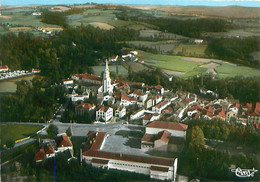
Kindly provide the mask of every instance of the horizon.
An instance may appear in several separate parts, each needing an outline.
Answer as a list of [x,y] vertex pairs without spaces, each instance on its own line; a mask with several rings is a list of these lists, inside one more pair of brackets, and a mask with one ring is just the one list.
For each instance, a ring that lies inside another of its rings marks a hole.
[[136,0],[132,1],[128,0],[94,0],[90,1],[82,0],[73,0],[73,2],[70,0],[38,0],[36,4],[34,0],[18,0],[20,1],[14,0],[0,0],[2,6],[32,6],[37,5],[35,6],[48,5],[77,5],[91,3],[91,2],[99,4],[112,4],[119,5],[152,6],[183,6],[183,7],[187,6],[191,6],[214,7],[236,6],[243,7],[260,7],[260,0],[230,0],[226,1],[220,0],[180,0],[182,1],[177,0],[173,1],[169,0],[162,0],[159,2],[156,0]]

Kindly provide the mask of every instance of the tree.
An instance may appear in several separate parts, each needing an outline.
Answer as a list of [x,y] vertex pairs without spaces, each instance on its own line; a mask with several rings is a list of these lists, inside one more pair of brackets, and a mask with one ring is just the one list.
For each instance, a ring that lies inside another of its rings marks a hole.
[[72,136],[71,128],[69,127],[66,131],[67,136],[70,137]]
[[14,147],[15,143],[15,141],[11,139],[10,139],[6,141],[6,146],[7,148],[11,148]]
[[204,147],[205,143],[204,138],[204,134],[202,130],[199,126],[195,126],[191,128],[188,132],[187,137],[188,147],[200,147],[198,148]]
[[58,127],[55,125],[51,124],[51,126],[50,124],[47,130],[47,134],[49,138],[54,138],[58,133]]

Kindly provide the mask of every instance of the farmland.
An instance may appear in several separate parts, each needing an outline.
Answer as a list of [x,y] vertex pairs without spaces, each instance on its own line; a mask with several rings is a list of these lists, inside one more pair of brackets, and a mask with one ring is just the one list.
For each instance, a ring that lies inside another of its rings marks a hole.
[[22,139],[31,135],[35,133],[44,127],[40,126],[36,126],[26,125],[8,125],[0,124],[1,142],[2,146],[3,145],[5,144],[7,140],[17,140]]
[[195,45],[197,44],[181,44],[177,46],[176,46],[174,50],[173,51],[174,54],[179,55],[187,56],[200,57],[205,57],[205,51],[207,47],[207,45],[203,44]]
[[168,74],[178,76],[182,78],[186,78],[208,73],[212,72],[216,73],[216,78],[237,77],[235,76],[250,77],[256,77],[260,75],[260,70],[248,67],[238,65],[234,64],[228,63],[224,61],[212,59],[194,58],[183,57],[179,56],[159,55],[152,54],[143,52],[141,52],[141,59],[145,61],[146,64],[153,66],[158,67]]

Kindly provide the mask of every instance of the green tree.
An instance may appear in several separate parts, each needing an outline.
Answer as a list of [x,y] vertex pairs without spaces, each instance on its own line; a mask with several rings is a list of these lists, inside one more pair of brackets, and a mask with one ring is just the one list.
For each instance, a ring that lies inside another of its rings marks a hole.
[[58,133],[58,127],[56,125],[52,124],[50,125],[49,126],[47,130],[47,133],[48,137],[53,139]]
[[192,127],[189,131],[188,129],[187,137],[188,147],[192,148],[193,147],[203,148],[205,146],[204,135],[203,131],[202,130],[199,126],[196,126]]
[[72,136],[71,128],[69,127],[66,131],[67,136],[70,137]]
[[10,139],[6,141],[6,147],[9,148],[13,148],[15,144],[15,141],[11,139]]

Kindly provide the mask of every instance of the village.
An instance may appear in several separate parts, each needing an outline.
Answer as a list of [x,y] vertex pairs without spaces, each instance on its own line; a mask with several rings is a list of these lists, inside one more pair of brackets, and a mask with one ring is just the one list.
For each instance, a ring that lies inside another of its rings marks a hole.
[[[66,152],[68,163],[72,160],[78,160],[82,163],[84,162],[93,166],[102,168],[124,170],[144,174],[156,179],[174,181],[184,177],[177,174],[178,158],[168,154],[182,151],[186,137],[186,132],[189,125],[189,121],[198,119],[212,122],[209,120],[221,120],[228,123],[232,122],[245,127],[250,126],[259,128],[260,118],[260,103],[253,104],[249,103],[242,105],[235,101],[228,99],[218,99],[218,95],[212,91],[200,89],[200,96],[193,93],[179,92],[174,93],[160,85],[146,85],[145,83],[133,82],[129,82],[122,80],[112,80],[110,76],[109,63],[114,62],[113,58],[106,60],[104,66],[103,78],[93,74],[75,74],[61,82],[67,91],[67,97],[73,105],[73,112],[74,118],[79,118],[83,121],[82,124],[77,124],[77,119],[71,120],[70,123],[55,123],[55,120],[49,121],[58,126],[59,130],[56,140],[42,139],[41,144],[42,148],[35,153],[35,159],[38,164],[61,153]],[[71,135],[76,136],[82,136],[86,137],[85,147],[80,149],[80,155],[79,159],[74,156],[73,144],[70,139]],[[160,157],[152,155],[156,151],[160,153]],[[41,135],[46,135],[46,131],[43,130]],[[134,144],[126,144],[133,140]],[[132,137],[137,134],[139,139]],[[202,96],[211,96],[210,99]],[[65,113],[69,110],[64,108]]]

